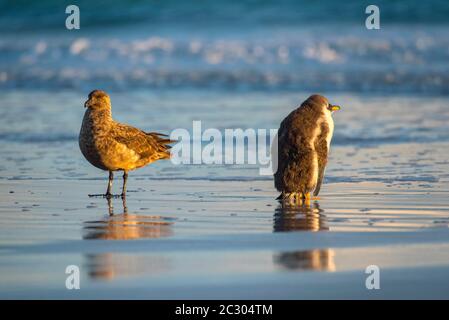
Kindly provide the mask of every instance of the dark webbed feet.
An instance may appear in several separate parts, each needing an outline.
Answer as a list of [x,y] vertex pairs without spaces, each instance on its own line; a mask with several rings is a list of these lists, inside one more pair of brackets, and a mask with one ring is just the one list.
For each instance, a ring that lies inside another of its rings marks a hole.
[[119,196],[118,194],[116,195],[109,193],[105,193],[107,194],[88,194],[89,197],[98,197],[107,198],[107,199],[123,197],[121,194]]
[[122,199],[126,198],[126,190],[128,174],[127,171],[124,171],[123,178],[123,182],[122,193],[119,195],[113,195],[111,191],[112,191],[113,176],[113,172],[109,170],[109,178],[107,190],[105,194],[90,194],[87,196],[92,197],[101,197],[109,199],[112,198],[117,198],[121,197]]

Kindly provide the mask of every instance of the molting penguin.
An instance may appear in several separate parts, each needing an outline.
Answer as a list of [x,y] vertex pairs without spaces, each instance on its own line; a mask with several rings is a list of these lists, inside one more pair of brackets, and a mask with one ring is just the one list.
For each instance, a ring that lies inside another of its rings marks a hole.
[[323,179],[334,127],[332,113],[341,107],[330,104],[326,98],[320,95],[312,95],[302,103],[300,107],[293,111],[282,121],[278,134],[278,169],[274,175],[275,186],[281,193],[278,199],[293,201],[297,201],[301,199],[310,199],[310,194],[312,191],[314,196],[318,196]]

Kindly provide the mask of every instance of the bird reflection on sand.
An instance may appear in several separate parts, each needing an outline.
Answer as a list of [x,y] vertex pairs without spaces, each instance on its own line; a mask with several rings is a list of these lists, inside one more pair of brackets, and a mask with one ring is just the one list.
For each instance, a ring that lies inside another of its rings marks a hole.
[[135,277],[147,274],[153,275],[167,272],[171,267],[171,262],[168,257],[159,255],[144,255],[117,253],[103,253],[99,254],[86,254],[85,257],[86,261],[85,265],[88,271],[89,278],[105,281],[111,281],[117,278]]
[[[106,240],[130,240],[148,238],[157,238],[171,236],[173,233],[171,228],[173,223],[170,218],[159,216],[150,216],[133,214],[129,214],[126,204],[126,199],[122,199],[123,209],[123,213],[119,214],[114,214],[114,209],[112,205],[112,199],[108,199],[108,216],[102,220],[94,221],[86,221],[84,224],[84,234],[83,238],[87,240],[95,239]],[[88,274],[91,278],[99,280],[111,280],[124,277],[137,276],[144,274],[155,274],[162,273],[170,269],[170,261],[167,257],[151,254],[151,252],[147,255],[128,253],[105,252],[97,254],[86,254],[85,257]]]
[[334,263],[335,252],[331,249],[315,249],[311,250],[300,251],[290,252],[285,252],[278,254],[274,255],[273,259],[275,263],[288,270],[300,270],[323,271],[336,271],[335,261]]
[[[322,213],[325,211],[321,209],[317,201],[312,204],[307,201],[299,204],[293,204],[282,202],[275,210],[273,222],[273,232],[309,231],[314,232],[323,231],[329,231],[326,221],[326,216]],[[336,271],[334,259],[335,252],[331,249],[315,249],[311,250],[288,252],[283,252],[273,255],[273,262],[288,270],[302,270],[325,271]]]
[[126,204],[126,199],[122,199],[123,209],[123,214],[114,214],[111,199],[107,199],[109,213],[108,217],[102,220],[92,221],[86,221],[83,228],[85,232],[83,239],[123,240],[149,238],[157,238],[170,236],[173,234],[171,227],[173,223],[171,218],[159,216],[150,216],[134,214],[129,214]]
[[283,202],[275,209],[274,218],[274,232],[297,231],[314,231],[329,230],[329,229],[326,223],[326,217],[322,214],[323,210],[320,207],[317,201],[312,204],[305,202],[298,204],[292,204]]

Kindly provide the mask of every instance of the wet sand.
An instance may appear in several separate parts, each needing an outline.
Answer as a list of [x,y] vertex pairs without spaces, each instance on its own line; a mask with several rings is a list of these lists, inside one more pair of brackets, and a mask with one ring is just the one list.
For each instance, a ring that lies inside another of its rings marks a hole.
[[[105,180],[83,181],[34,180],[0,181],[0,189],[5,196],[0,208],[0,268],[0,298],[149,298],[153,299],[202,298],[250,299],[345,298],[449,298],[449,228],[447,190],[424,189],[417,183],[409,185],[406,190],[396,187],[386,188],[383,183],[329,183],[324,186],[321,199],[299,208],[282,208],[274,199],[276,195],[271,181],[211,181],[131,179],[129,195],[124,206],[121,199],[112,199],[110,207],[106,199],[86,197],[105,187]],[[81,273],[81,290],[66,290],[65,285],[65,267],[72,264],[79,265]],[[365,285],[365,267],[372,264],[380,266],[381,290],[366,290]]]

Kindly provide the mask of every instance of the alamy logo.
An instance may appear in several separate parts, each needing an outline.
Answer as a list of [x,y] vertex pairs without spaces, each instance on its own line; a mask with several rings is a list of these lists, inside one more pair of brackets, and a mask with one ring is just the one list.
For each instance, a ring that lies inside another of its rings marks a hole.
[[278,146],[277,129],[256,129],[248,128],[244,130],[239,128],[233,129],[224,129],[224,133],[215,128],[209,128],[203,131],[201,125],[201,121],[193,121],[192,130],[192,136],[187,129],[179,128],[172,131],[169,139],[178,141],[173,146],[171,150],[171,160],[174,165],[185,164],[213,164],[220,165],[224,164],[229,165],[234,164],[241,165],[245,164],[252,165],[259,165],[259,175],[273,175],[277,170],[277,152]]
[[69,5],[68,7],[67,5],[65,12],[70,15],[66,18],[65,25],[68,30],[76,29],[80,29],[80,11],[78,6],[76,5]]
[[79,289],[80,289],[80,271],[78,266],[74,265],[68,265],[66,268],[65,273],[69,276],[66,278],[65,285],[68,290]]
[[366,278],[365,285],[368,290],[373,290],[373,289],[377,290],[380,289],[380,270],[378,266],[376,265],[370,265],[366,267],[365,272],[365,273],[370,275]]
[[365,13],[370,15],[366,18],[365,23],[365,25],[368,30],[376,29],[380,29],[380,10],[378,6],[374,5],[370,5],[366,7]]

